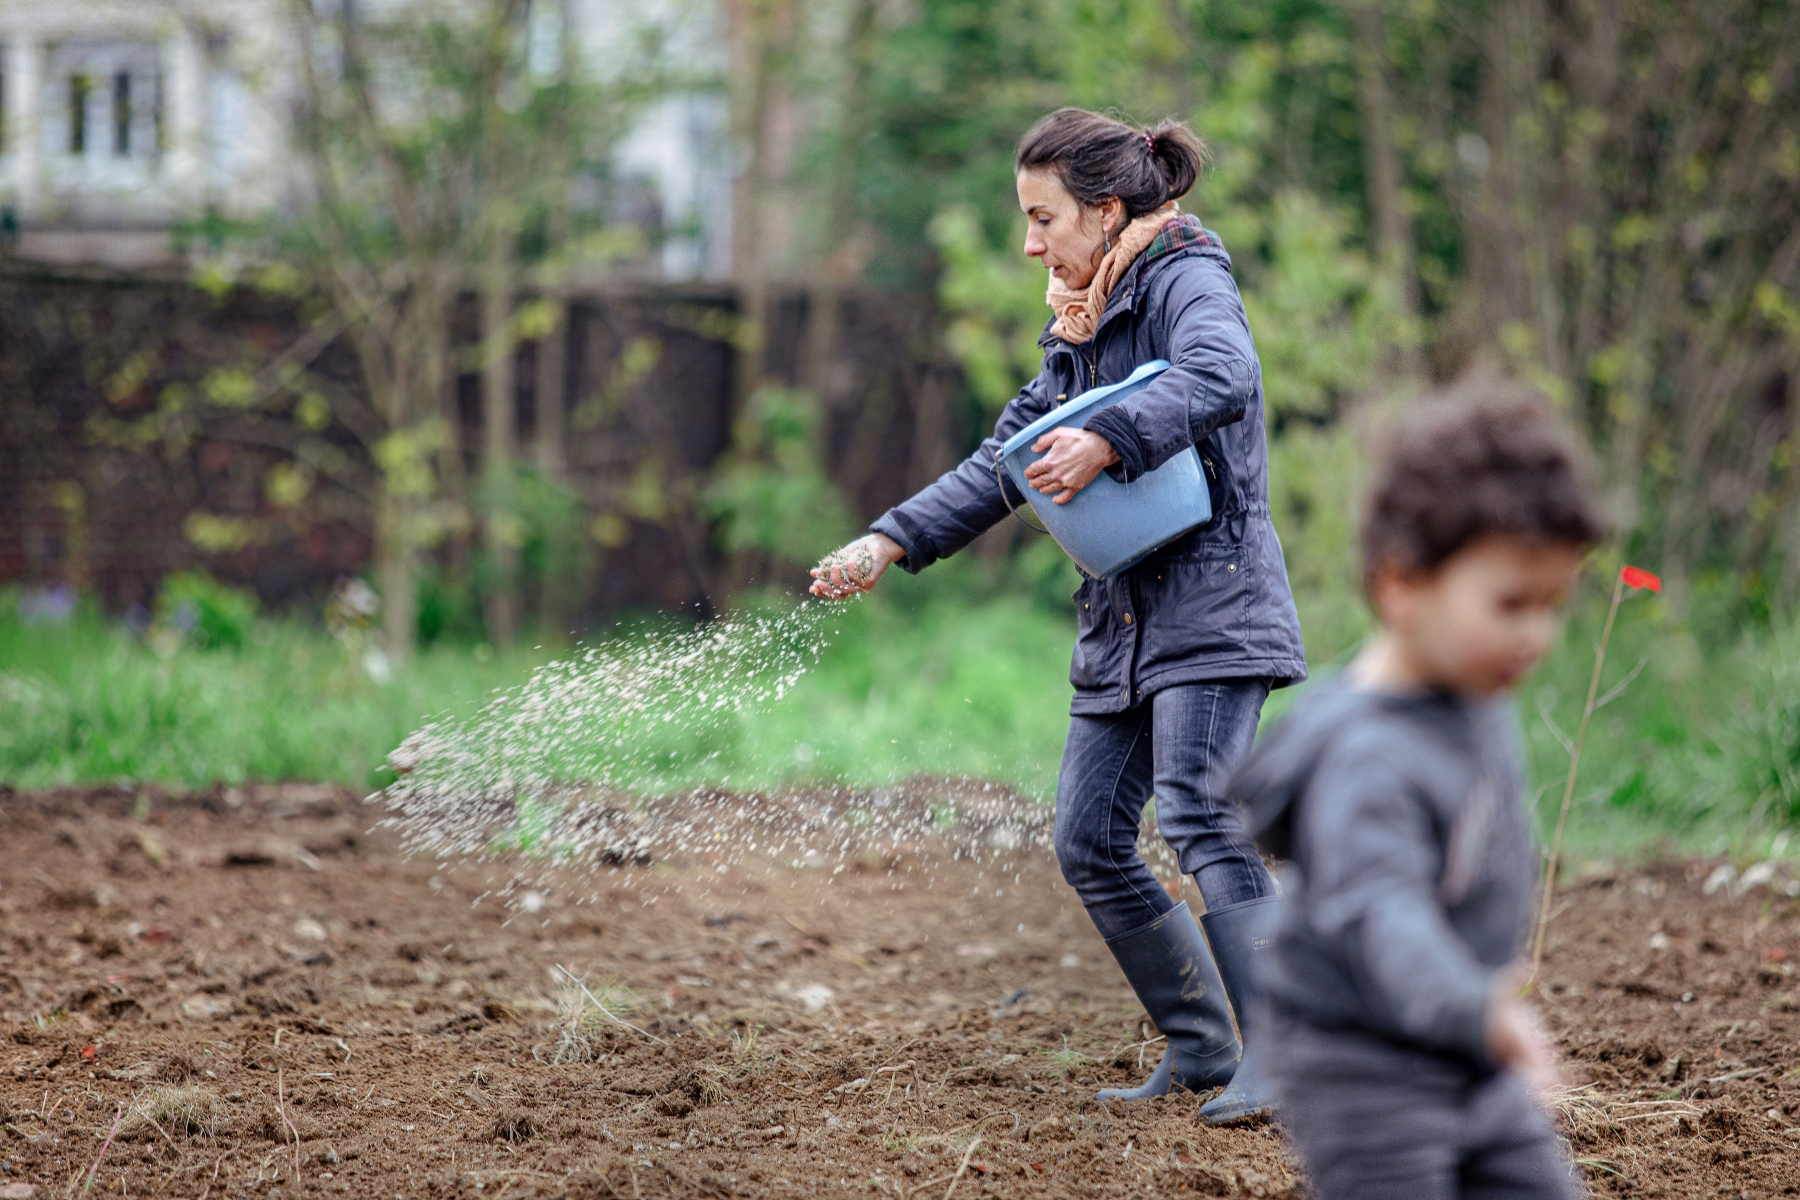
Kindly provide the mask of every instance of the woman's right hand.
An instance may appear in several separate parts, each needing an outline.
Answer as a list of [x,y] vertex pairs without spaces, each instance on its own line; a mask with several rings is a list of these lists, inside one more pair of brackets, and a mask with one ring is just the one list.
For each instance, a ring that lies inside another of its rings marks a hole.
[[828,599],[842,599],[871,590],[887,567],[904,557],[904,552],[898,544],[883,534],[871,533],[826,556],[810,573],[815,582],[809,587],[812,595]]

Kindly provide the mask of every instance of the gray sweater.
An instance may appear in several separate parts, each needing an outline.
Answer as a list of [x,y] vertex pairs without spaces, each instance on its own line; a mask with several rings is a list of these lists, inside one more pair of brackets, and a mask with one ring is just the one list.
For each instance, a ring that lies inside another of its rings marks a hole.
[[1289,860],[1274,947],[1259,969],[1273,1005],[1318,1026],[1366,1031],[1486,1065],[1484,1012],[1496,972],[1514,958],[1529,927],[1537,865],[1522,800],[1517,732],[1508,705],[1437,694],[1406,696],[1360,691],[1339,678],[1317,684],[1246,760],[1232,783],[1253,834],[1265,851]]

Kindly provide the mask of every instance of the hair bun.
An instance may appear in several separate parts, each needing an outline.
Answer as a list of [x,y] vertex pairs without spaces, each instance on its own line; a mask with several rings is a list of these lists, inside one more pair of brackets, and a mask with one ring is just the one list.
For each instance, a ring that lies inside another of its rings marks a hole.
[[1062,108],[1039,120],[1021,140],[1014,156],[1015,171],[1051,168],[1078,203],[1092,207],[1113,196],[1122,202],[1129,220],[1153,211],[1190,190],[1195,182],[1206,155],[1203,143],[1184,124],[1168,119],[1142,129],[1108,117],[1075,108]]
[[1166,119],[1144,132],[1144,141],[1157,165],[1167,180],[1170,199],[1176,199],[1184,195],[1194,186],[1206,157],[1205,145],[1182,123]]

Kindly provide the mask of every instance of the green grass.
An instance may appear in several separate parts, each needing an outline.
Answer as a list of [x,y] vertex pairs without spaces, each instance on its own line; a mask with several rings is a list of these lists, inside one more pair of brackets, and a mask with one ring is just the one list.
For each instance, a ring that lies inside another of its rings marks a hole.
[[164,656],[119,625],[84,610],[65,626],[22,625],[12,604],[0,604],[0,778],[21,787],[136,780],[184,785],[302,778],[366,786],[376,782],[383,757],[426,715],[446,709],[471,708],[487,691],[519,679],[537,655],[513,654],[482,663],[467,648],[428,650],[384,686],[373,682],[354,655],[312,623],[294,620],[259,621],[242,649],[205,650],[186,642]]
[[[1784,829],[1800,820],[1800,624],[1749,629],[1729,638],[1702,638],[1672,618],[1668,601],[1642,594],[1625,600],[1611,644],[1601,685],[1602,698],[1637,671],[1621,693],[1593,717],[1576,784],[1568,836],[1580,859],[1630,859],[1667,852],[1761,856]],[[1518,709],[1542,829],[1551,829],[1562,797],[1569,758],[1561,740],[1574,736],[1581,714],[1607,598],[1595,593],[1578,605],[1558,649],[1521,691]]]
[[[88,610],[63,626],[21,625],[9,596],[0,595],[0,780],[22,787],[138,779],[181,785],[302,778],[373,788],[388,782],[385,755],[428,719],[465,716],[569,647],[484,655],[467,646],[428,648],[385,683],[372,681],[356,655],[307,619],[261,619],[240,648],[156,647]],[[628,750],[635,786],[657,792],[705,784],[751,789],[812,782],[875,786],[921,774],[999,779],[1041,799],[1051,796],[1067,720],[1067,667],[1073,624],[1053,568],[1034,579],[953,562],[919,579],[894,578],[878,595],[833,609],[820,627],[831,644],[785,699],[715,727],[691,729],[644,717],[601,724]],[[1760,855],[1778,831],[1800,819],[1800,627],[1764,629],[1703,641],[1672,619],[1663,599],[1628,599],[1612,643],[1603,691],[1644,663],[1627,690],[1595,717],[1586,748],[1569,834],[1572,858],[1632,859],[1667,851]],[[1552,727],[1574,734],[1606,597],[1592,594],[1577,602],[1562,644],[1521,692],[1518,706],[1541,828],[1553,823],[1568,759]],[[630,639],[660,625],[619,626],[607,636]],[[763,597],[757,605],[790,610],[796,599]],[[1276,694],[1270,717],[1292,703],[1291,691]]]
[[[302,778],[373,788],[391,779],[382,764],[388,752],[428,719],[471,715],[497,689],[518,684],[558,653],[549,649],[480,656],[467,646],[429,648],[383,683],[372,681],[355,653],[303,618],[258,620],[240,649],[204,649],[186,641],[163,651],[87,609],[66,625],[23,625],[10,598],[0,594],[0,779],[19,787],[139,780],[183,785]],[[810,780],[876,785],[923,773],[1003,778],[1042,796],[1051,792],[1066,718],[1070,619],[1022,597],[979,597],[955,571],[934,586],[898,578],[894,596],[843,605],[822,628],[831,645],[783,703],[754,711],[722,729],[665,728],[651,716],[616,727],[643,758],[642,782],[663,789],[715,783],[754,788]],[[624,623],[607,636],[629,639],[666,622]],[[791,606],[799,601],[764,599],[762,607]]]

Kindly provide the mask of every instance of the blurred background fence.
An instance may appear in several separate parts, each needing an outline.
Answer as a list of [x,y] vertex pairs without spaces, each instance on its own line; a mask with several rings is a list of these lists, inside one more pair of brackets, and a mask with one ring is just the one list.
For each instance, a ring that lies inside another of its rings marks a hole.
[[[372,556],[371,453],[354,438],[243,406],[207,402],[236,363],[302,338],[305,324],[294,302],[238,290],[212,297],[183,281],[20,272],[0,285],[9,352],[0,369],[0,580],[68,581],[117,614],[152,606],[163,574],[205,568],[226,583],[252,588],[269,607],[317,606],[340,578],[367,570]],[[568,294],[559,367],[541,375],[534,343],[520,350],[514,413],[522,469],[543,486],[519,501],[526,528],[525,611],[570,633],[621,612],[650,609],[710,613],[718,598],[771,579],[770,564],[734,564],[716,539],[717,514],[706,498],[733,443],[734,346],[721,332],[739,321],[733,293],[707,284],[627,284],[608,293]],[[833,366],[840,386],[817,448],[833,485],[865,515],[878,513],[945,468],[976,432],[969,412],[950,403],[960,379],[920,357],[929,332],[903,302],[868,289],[837,297],[842,328]],[[428,563],[421,617],[426,638],[483,636],[470,522]],[[811,295],[795,288],[775,296],[766,347],[771,385],[794,389]],[[456,451],[453,477],[466,485],[482,475],[480,375],[462,373],[446,406]],[[314,376],[354,391],[358,369],[346,346],[330,346],[309,367]],[[477,338],[471,297],[452,333]],[[543,403],[565,408],[561,422],[539,420]],[[310,437],[319,465],[302,465]],[[96,379],[96,362],[123,365]],[[548,544],[559,537],[586,550]]]

